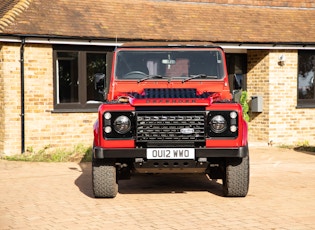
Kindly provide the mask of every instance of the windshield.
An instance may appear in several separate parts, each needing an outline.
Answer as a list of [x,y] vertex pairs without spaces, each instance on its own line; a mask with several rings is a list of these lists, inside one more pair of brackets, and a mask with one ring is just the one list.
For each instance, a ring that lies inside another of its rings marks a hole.
[[180,50],[176,51],[136,51],[119,51],[117,54],[116,66],[115,71],[115,76],[119,79],[135,79],[139,82],[151,79],[163,79],[174,80],[179,79],[183,81],[192,80],[201,77],[204,79],[220,79],[224,77],[224,69],[221,52],[216,50],[212,51],[207,50],[187,51]]

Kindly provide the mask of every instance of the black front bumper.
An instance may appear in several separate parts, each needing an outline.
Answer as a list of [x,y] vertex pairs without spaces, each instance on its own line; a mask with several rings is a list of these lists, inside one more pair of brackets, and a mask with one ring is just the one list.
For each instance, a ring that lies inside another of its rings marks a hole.
[[[110,159],[119,158],[119,159],[123,158],[127,159],[140,158],[146,158],[146,148],[123,148],[107,149],[98,147],[94,147],[93,149],[94,159]],[[236,157],[243,158],[247,156],[248,154],[248,146],[242,146],[244,147],[232,148],[195,148],[195,158],[216,158],[220,157],[225,158]]]

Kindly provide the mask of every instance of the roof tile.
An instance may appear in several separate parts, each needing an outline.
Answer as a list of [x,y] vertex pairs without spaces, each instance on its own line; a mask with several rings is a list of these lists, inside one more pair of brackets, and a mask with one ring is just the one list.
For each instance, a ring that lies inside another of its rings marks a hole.
[[1,6],[0,11],[3,13],[0,13],[1,18],[0,19],[0,33],[6,27],[8,26],[15,21],[16,17],[23,13],[23,11],[27,9],[30,4],[30,1],[32,0],[21,0],[17,1],[4,1],[0,6]]
[[97,39],[140,40],[186,40],[221,42],[288,42],[315,43],[315,33],[311,33],[311,25],[315,25],[315,8],[265,7],[225,4],[215,4],[206,2],[141,0],[122,0],[118,1],[104,0],[75,1],[59,0],[51,1],[41,0],[19,0],[0,20],[0,33],[16,35],[58,36]]

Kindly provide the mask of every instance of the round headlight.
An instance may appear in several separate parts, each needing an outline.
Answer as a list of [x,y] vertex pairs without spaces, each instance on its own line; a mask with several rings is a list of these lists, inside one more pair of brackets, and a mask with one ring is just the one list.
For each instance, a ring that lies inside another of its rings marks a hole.
[[116,132],[120,134],[124,134],[128,132],[129,130],[130,132],[131,127],[131,123],[130,119],[126,116],[122,115],[122,116],[117,117],[114,122],[114,128]]
[[224,117],[220,115],[217,115],[213,117],[210,122],[210,127],[213,132],[217,133],[221,133],[225,131],[227,127],[227,123]]

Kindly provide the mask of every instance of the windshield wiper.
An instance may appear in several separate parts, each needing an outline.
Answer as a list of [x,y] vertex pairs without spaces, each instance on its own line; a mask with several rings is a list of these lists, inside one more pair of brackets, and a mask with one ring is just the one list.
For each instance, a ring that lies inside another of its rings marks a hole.
[[138,80],[138,83],[151,79],[161,79],[165,77],[161,75],[147,75],[147,77],[143,78]]
[[205,74],[197,74],[195,75],[189,75],[189,77],[183,80],[182,79],[182,83],[183,83],[190,80],[198,78],[207,78],[216,79],[219,77],[215,76],[209,76]]

